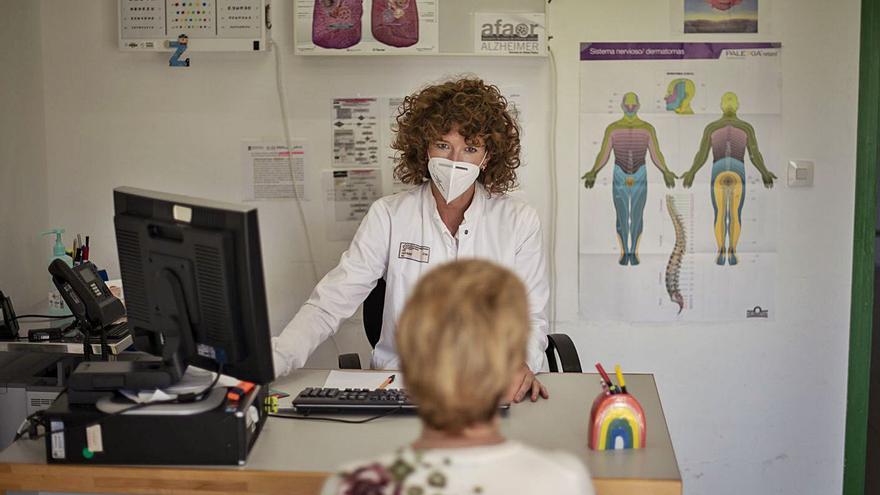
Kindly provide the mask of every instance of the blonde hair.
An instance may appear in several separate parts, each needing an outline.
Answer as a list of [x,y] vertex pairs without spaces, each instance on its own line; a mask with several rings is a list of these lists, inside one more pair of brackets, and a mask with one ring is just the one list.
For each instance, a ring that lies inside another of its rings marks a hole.
[[469,260],[446,264],[428,273],[417,285],[400,317],[396,337],[396,342],[407,390],[419,405],[419,415],[426,424],[438,430],[456,433],[475,423],[489,420],[495,415],[499,402],[511,384],[514,371],[524,363],[529,326],[526,291],[519,279],[510,271],[487,261]]

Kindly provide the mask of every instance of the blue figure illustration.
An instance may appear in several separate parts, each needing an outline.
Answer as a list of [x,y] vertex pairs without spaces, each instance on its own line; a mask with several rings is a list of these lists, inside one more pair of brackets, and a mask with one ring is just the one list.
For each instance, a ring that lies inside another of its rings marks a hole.
[[608,162],[613,151],[615,159],[612,190],[613,201],[616,212],[616,228],[621,251],[619,265],[639,265],[638,248],[640,238],[643,231],[643,214],[647,197],[647,184],[646,155],[650,153],[651,159],[663,175],[666,187],[673,188],[676,175],[668,169],[658,144],[656,133],[652,125],[640,119],[637,114],[640,107],[638,96],[630,91],[623,96],[621,107],[624,113],[623,118],[610,124],[606,129],[600,152],[592,169],[582,177],[586,188],[593,188],[598,173]]
[[176,48],[176,50],[169,60],[169,66],[173,67],[190,66],[190,59],[180,60],[180,58],[187,48],[188,42],[188,38],[185,34],[181,34],[176,42],[169,42],[169,46],[172,48]]

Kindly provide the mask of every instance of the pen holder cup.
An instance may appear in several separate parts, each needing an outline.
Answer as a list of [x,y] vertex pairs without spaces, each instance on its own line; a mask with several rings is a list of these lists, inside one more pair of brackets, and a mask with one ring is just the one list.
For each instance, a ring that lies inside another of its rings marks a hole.
[[644,448],[646,444],[646,423],[643,409],[639,402],[629,393],[608,394],[603,392],[597,396],[593,403],[590,416],[589,447],[594,450],[611,450]]

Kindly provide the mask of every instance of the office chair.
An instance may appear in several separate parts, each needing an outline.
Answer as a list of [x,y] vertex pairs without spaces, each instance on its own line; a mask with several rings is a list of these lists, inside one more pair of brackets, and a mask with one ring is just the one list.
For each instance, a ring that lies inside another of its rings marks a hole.
[[[561,364],[561,372],[573,372],[580,373],[582,370],[577,351],[571,339],[565,333],[548,334],[548,346],[546,352],[547,359],[550,372],[559,372]],[[380,338],[385,297],[386,283],[384,279],[380,279],[363,304],[363,317],[364,329],[371,348],[374,348]],[[362,369],[358,353],[339,354],[338,361],[339,369]]]

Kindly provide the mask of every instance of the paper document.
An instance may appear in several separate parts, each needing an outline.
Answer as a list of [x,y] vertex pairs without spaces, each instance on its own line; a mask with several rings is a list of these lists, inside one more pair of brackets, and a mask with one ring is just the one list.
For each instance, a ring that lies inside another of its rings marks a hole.
[[289,153],[286,144],[280,141],[252,141],[248,140],[241,143],[241,150],[243,177],[243,197],[244,201],[298,198],[304,199],[305,171],[307,167],[307,157],[306,144],[304,140],[292,140]]
[[393,371],[345,371],[331,370],[323,386],[326,388],[331,388],[344,389],[348,388],[367,389],[377,389],[391,377],[394,377],[392,382],[384,388],[389,389],[400,389],[404,388],[402,373]]
[[348,240],[352,239],[358,227],[374,201],[380,198],[382,194],[381,175],[379,169],[325,170],[323,179],[325,191],[325,227],[328,240]]
[[[171,386],[164,389],[130,390],[120,390],[121,393],[130,400],[137,403],[147,403],[174,399],[179,395],[189,393],[195,393],[200,392],[213,382],[216,375],[214,372],[193,366],[189,366],[180,381]],[[241,380],[227,375],[222,375],[214,387],[229,387],[237,385]]]
[[334,98],[333,102],[331,130],[333,151],[333,166],[338,168],[357,167],[376,167],[379,163],[379,130],[380,108],[377,98]]

